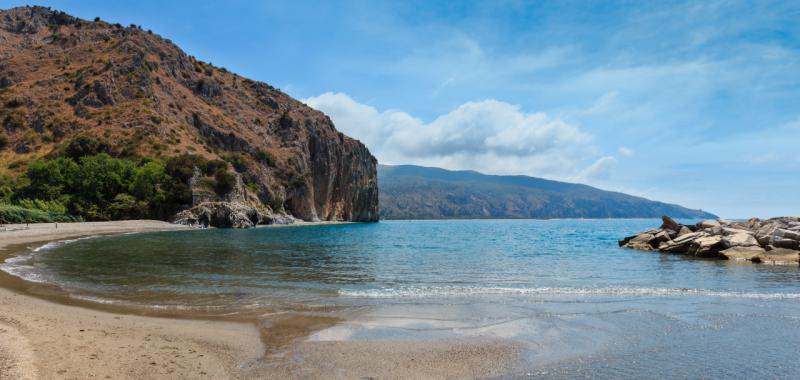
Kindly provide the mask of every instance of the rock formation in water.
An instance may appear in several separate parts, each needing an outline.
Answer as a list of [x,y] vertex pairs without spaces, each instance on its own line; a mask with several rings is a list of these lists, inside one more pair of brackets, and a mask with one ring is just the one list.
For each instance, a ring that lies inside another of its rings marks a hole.
[[800,259],[800,217],[782,217],[763,220],[756,218],[743,222],[720,220],[706,220],[690,225],[680,224],[664,215],[662,225],[658,228],[627,237],[619,241],[619,246],[643,250],[656,250],[662,252],[682,254],[701,257],[715,257],[724,259],[775,264],[797,264]]
[[[186,54],[170,41],[136,25],[126,27],[97,19],[88,21],[42,7],[20,7],[0,11],[0,100],[4,106],[0,115],[0,161],[5,172],[23,173],[27,163],[51,155],[77,134],[104,142],[108,153],[116,157],[139,157],[161,159],[187,153],[228,162],[230,171],[237,177],[236,194],[215,194],[202,179],[193,183],[192,215],[197,218],[207,218],[212,225],[246,225],[234,210],[248,209],[246,219],[254,223],[291,217],[307,220],[378,221],[377,161],[363,144],[337,131],[328,117],[267,84],[245,78]],[[191,220],[190,215],[182,215],[181,220]]]

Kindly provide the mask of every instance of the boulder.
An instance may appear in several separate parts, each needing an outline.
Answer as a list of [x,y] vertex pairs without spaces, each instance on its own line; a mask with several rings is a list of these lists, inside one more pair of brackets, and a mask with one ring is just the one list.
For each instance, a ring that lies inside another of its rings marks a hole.
[[655,238],[655,234],[649,233],[644,233],[634,237],[628,242],[624,245],[627,247],[643,250],[652,250],[658,244]]
[[272,219],[271,215],[261,211],[253,207],[239,203],[227,202],[203,202],[187,210],[182,211],[175,216],[173,223],[203,227],[242,228],[248,228],[253,227],[259,224],[269,224]]
[[712,235],[723,235],[724,233],[724,227],[720,226],[716,226],[714,227],[708,228],[704,230],[706,232]]
[[703,220],[705,221],[698,222],[697,225],[700,229],[705,229],[709,228],[720,227],[721,225],[719,221],[715,220]]
[[652,239],[655,234],[659,233],[662,229],[653,229],[634,235],[628,236],[618,241],[618,245],[622,247],[622,246],[626,246],[633,241],[636,240],[637,243],[644,241],[648,241]]
[[271,217],[271,221],[266,224],[279,225],[288,225],[296,223],[300,220],[290,215],[282,214],[273,214]]
[[751,235],[755,235],[755,231],[738,228],[724,227],[723,227],[721,232],[725,235],[729,235],[743,233]]
[[675,243],[690,242],[698,238],[710,236],[708,234],[700,231],[696,232],[694,232],[682,235],[672,240]]
[[678,237],[694,232],[691,229],[686,226],[681,226],[677,234]]
[[668,229],[674,231],[678,231],[681,229],[681,225],[668,216],[664,215],[666,216],[662,216],[662,223],[663,221],[661,228],[664,229]]
[[760,245],[763,246],[770,244],[774,231],[778,228],[773,224],[765,224],[755,231],[755,236]]
[[725,236],[721,239],[723,243],[726,248],[737,247],[744,247],[759,246],[758,242],[753,235],[744,232],[740,232]]
[[716,256],[719,252],[725,248],[725,247],[722,241],[722,236],[716,235],[711,235],[694,239],[689,246],[688,254],[701,257],[707,257]]
[[709,236],[702,232],[694,232],[679,236],[671,241],[660,244],[658,247],[659,251],[678,253],[684,253],[688,252],[689,248],[695,239],[702,237]]
[[767,253],[763,248],[755,246],[748,247],[735,247],[726,249],[719,252],[719,256],[725,259],[739,261],[750,261],[759,262],[763,259],[761,258]]
[[798,260],[800,259],[800,250],[787,249],[783,248],[773,248],[760,256],[761,262],[769,264],[777,264],[781,265],[790,264],[798,264]]
[[777,237],[773,237],[772,242],[771,240],[771,245],[777,248],[782,248],[796,250],[800,249],[800,242],[796,240],[789,239]]
[[[670,230],[664,230],[654,235],[653,240],[653,241],[649,242],[653,245],[658,246],[660,243],[665,242],[672,240],[672,236],[674,236],[675,232]],[[672,232],[672,235],[669,233]]]
[[632,235],[622,238],[624,239],[618,240],[618,245],[621,247],[625,246],[632,240],[638,236],[639,235]]
[[778,237],[788,239],[800,241],[800,232],[794,231],[787,229],[776,229],[773,234],[774,237]]
[[748,222],[738,223],[744,228],[748,230],[753,231],[758,230],[762,225],[762,221],[758,218],[752,218],[747,221]]

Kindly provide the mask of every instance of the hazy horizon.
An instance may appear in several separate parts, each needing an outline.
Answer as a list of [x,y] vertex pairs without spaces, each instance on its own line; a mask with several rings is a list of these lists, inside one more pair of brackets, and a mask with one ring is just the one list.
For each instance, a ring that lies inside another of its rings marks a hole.
[[[754,4],[736,2],[610,3],[471,2],[447,5],[424,2],[359,2],[270,4],[233,2],[219,8],[214,2],[166,2],[144,1],[133,4],[93,1],[36,1],[85,19],[98,18],[153,30],[202,60],[274,86],[330,115],[339,130],[364,142],[381,163],[422,165],[495,174],[518,174],[579,183],[716,213],[726,219],[800,214],[800,205],[795,194],[800,181],[796,171],[800,158],[793,150],[800,138],[800,113],[795,106],[800,94],[800,3],[767,2]],[[2,9],[31,3],[15,0],[2,2]]]

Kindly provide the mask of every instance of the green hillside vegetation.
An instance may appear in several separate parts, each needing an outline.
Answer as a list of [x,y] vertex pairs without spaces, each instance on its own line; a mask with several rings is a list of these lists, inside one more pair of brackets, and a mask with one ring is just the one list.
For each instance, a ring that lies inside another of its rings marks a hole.
[[380,200],[381,218],[388,219],[501,218],[648,218],[669,215],[678,218],[716,218],[713,214],[699,210],[694,210],[676,205],[658,202],[617,192],[606,191],[585,185],[561,182],[526,176],[510,176],[488,175],[472,171],[454,171],[409,165],[395,166],[379,165]]
[[164,220],[191,204],[192,194],[189,183],[197,167],[201,171],[202,181],[220,194],[228,193],[235,184],[235,176],[228,172],[228,163],[220,160],[207,160],[201,156],[185,154],[161,160],[132,157],[113,157],[107,153],[107,145],[80,135],[62,149],[46,159],[30,162],[24,174],[15,179],[8,176],[0,177],[0,222],[13,223],[88,220],[93,221],[150,218]]

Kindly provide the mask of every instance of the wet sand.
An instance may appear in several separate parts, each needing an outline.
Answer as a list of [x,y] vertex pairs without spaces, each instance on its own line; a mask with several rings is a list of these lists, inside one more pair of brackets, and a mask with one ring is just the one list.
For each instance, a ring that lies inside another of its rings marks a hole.
[[[57,303],[38,287],[7,275],[0,277],[0,379],[134,378],[139,379],[220,378],[478,378],[499,376],[510,370],[519,354],[519,347],[508,342],[477,339],[445,341],[305,341],[305,336],[340,322],[336,317],[290,314],[272,322],[209,320],[188,316],[169,318],[135,315],[128,310],[111,308],[61,297]],[[76,223],[43,224],[31,224],[29,229],[0,232],[0,250],[7,250],[14,246],[90,235],[184,229],[189,228],[156,221],[122,221],[118,222]],[[0,257],[5,257],[9,252],[0,251]]]

